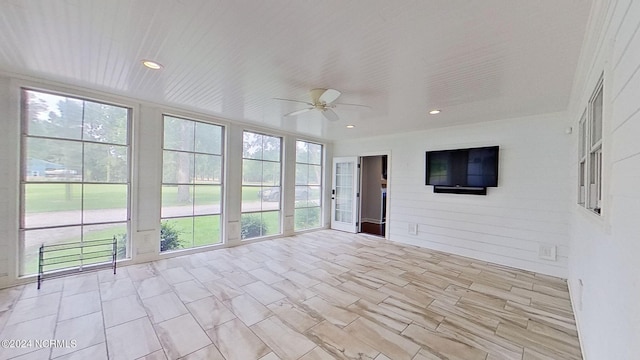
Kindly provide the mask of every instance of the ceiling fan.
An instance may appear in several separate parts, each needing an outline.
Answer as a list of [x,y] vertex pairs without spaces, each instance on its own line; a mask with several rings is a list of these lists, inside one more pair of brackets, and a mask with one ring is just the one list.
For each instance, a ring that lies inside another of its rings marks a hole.
[[370,108],[369,106],[356,104],[334,103],[342,93],[338,90],[332,89],[317,88],[310,91],[311,102],[308,102],[290,99],[278,98],[273,98],[276,100],[287,101],[306,104],[309,107],[291,112],[284,115],[286,117],[294,116],[313,110],[319,110],[325,118],[330,121],[338,121],[339,119],[338,115],[332,109],[336,107],[336,105],[345,106],[353,106],[366,108]]

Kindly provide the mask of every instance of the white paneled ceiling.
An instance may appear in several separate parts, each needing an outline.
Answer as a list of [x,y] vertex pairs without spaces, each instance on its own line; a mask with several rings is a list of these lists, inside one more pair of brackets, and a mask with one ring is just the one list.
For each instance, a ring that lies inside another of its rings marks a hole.
[[[222,0],[0,0],[0,71],[71,84],[237,120],[328,139],[343,139],[516,117],[566,110],[589,12],[590,0],[477,0],[317,0]],[[336,108],[341,121],[327,122],[316,110],[294,117],[281,116],[305,105],[272,100],[276,97],[308,101],[311,88],[334,88],[343,92],[339,102],[371,105],[371,110]],[[141,59],[154,59],[165,66],[158,72],[142,67]],[[426,113],[435,107],[443,112],[433,117]],[[346,124],[356,124],[356,129],[346,129]]]

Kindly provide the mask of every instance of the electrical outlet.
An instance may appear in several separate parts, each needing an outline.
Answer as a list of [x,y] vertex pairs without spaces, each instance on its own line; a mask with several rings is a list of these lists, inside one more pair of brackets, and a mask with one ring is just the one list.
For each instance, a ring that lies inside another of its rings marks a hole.
[[408,233],[412,235],[417,235],[418,231],[418,225],[414,223],[409,223],[408,228]]
[[557,247],[553,245],[547,245],[541,244],[539,247],[539,258],[545,260],[557,261]]

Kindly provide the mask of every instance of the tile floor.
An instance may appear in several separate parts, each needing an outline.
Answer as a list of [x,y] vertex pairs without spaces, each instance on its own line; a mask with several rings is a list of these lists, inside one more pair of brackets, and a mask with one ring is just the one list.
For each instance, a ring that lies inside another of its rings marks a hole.
[[370,236],[325,230],[296,236],[120,268],[117,275],[105,271],[46,281],[39,292],[34,284],[0,290],[0,340],[56,340],[55,346],[31,343],[17,348],[0,347],[0,359],[154,359],[301,359],[411,359],[518,360],[581,359],[575,324],[566,284],[564,280],[414,247],[395,244]]

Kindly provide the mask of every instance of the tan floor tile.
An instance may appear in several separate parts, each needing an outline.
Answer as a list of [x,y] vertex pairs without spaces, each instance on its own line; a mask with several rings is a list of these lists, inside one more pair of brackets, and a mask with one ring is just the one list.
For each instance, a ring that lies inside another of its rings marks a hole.
[[99,289],[98,277],[96,273],[89,274],[77,275],[65,278],[64,277],[63,290],[63,297],[69,296],[91,291],[98,291]]
[[316,345],[298,332],[293,330],[276,317],[273,316],[251,326],[250,328],[270,349],[282,359],[297,359],[308,352],[313,349]]
[[213,343],[188,355],[180,359],[182,360],[226,360]]
[[211,340],[189,313],[181,316],[159,323],[154,326],[161,344],[169,360],[174,360],[191,353],[211,344]]
[[271,311],[252,297],[248,295],[240,295],[224,302],[225,306],[231,310],[238,318],[248,326],[250,326],[258,322],[263,320],[272,315]]
[[[56,315],[50,315],[6,326],[0,334],[0,340],[11,339],[19,340],[40,339],[53,339],[55,326],[56,326]],[[17,347],[12,348],[0,347],[0,359],[7,359],[39,350],[33,346]]]
[[486,360],[487,352],[480,350],[451,338],[446,335],[434,332],[415,325],[409,325],[406,330],[401,334],[426,348],[430,353],[452,359],[469,360]]
[[[59,322],[56,327],[54,339],[65,341],[69,341],[72,345],[68,347],[65,346],[52,348],[51,355],[54,358],[100,344],[105,343],[105,333],[101,311],[95,313]],[[73,345],[72,341],[75,341],[75,345]]]
[[[299,360],[364,358],[381,360],[409,358],[418,346],[422,347],[411,360],[455,359],[514,360],[581,359],[575,321],[565,280],[417,247],[398,244],[367,235],[322,230],[298,235],[174,257],[119,269],[115,277],[107,270],[45,281],[40,291],[33,284],[0,291],[0,338],[37,336],[47,338],[75,336],[84,343],[59,359],[105,359],[107,352],[115,359],[160,360],[185,355],[187,360],[206,359],[294,359]],[[50,349],[29,349],[10,354],[0,348],[0,359],[37,360],[49,358]],[[98,335],[105,321],[106,342]],[[174,333],[177,328],[192,329],[181,333]],[[55,349],[54,357],[68,350]],[[160,346],[159,332],[167,351]]]
[[163,277],[159,276],[152,276],[139,281],[134,282],[135,287],[141,299],[143,299],[163,294],[173,290]]
[[373,359],[380,353],[345,331],[336,326],[324,321],[309,330],[306,335],[324,350],[332,355],[336,358],[343,359]]
[[203,284],[215,297],[222,301],[230,300],[234,297],[244,294],[244,291],[238,286],[226,279],[220,279],[218,280],[210,281]]
[[213,272],[209,267],[203,266],[204,267],[199,267],[187,270],[194,278],[201,282],[205,282],[210,281],[217,280],[222,278],[222,276],[218,274]]
[[[347,308],[352,312],[373,321],[381,324],[395,331],[400,332],[404,330],[412,321],[411,319],[401,314],[394,308],[386,306],[381,306],[386,303],[375,304],[362,299]],[[420,310],[420,316],[423,311]]]
[[183,302],[187,303],[201,299],[212,295],[201,283],[195,280],[190,280],[173,285],[174,291]]
[[130,295],[132,296],[123,297],[108,301],[103,302],[102,306],[104,317],[104,323],[107,328],[127,322],[136,319],[148,316],[140,300],[137,295]]
[[403,360],[401,359],[411,360],[416,353],[422,348],[417,344],[406,338],[397,334],[378,324],[363,318],[359,318],[344,328],[344,330],[359,339],[363,342],[392,359],[397,360]]
[[171,268],[159,271],[160,273],[165,279],[169,284],[175,284],[186,281],[194,279],[194,277],[182,267],[174,267],[176,268]]
[[185,305],[189,310],[203,329],[208,330],[237,317],[223,304],[223,303],[214,297],[208,297],[190,303]]
[[345,307],[350,305],[359,300],[359,297],[356,296],[345,291],[341,290],[323,282],[312,287],[310,289],[315,292],[321,297],[335,304]]
[[254,270],[249,271],[249,274],[255,278],[267,284],[272,284],[276,282],[284,280],[284,278],[269,270],[263,268],[259,268]]
[[187,309],[175,293],[172,292],[141,300],[152,322],[157,323],[188,313]]
[[[41,284],[41,288],[37,290],[37,283],[35,283],[24,285],[20,299],[25,299],[34,297],[38,297],[49,294],[63,291],[64,278],[55,279],[46,280]],[[0,311],[2,311],[3,306],[0,304]],[[15,289],[22,289],[22,287],[18,287]],[[4,291],[9,289],[5,289]]]
[[164,350],[158,350],[145,356],[144,356],[137,359],[135,360],[167,360],[167,357]]
[[121,297],[132,295],[136,295],[137,293],[132,281],[128,278],[121,279],[108,282],[103,282],[99,284],[100,289],[100,293],[102,301],[106,301],[115,299]]
[[261,281],[257,281],[241,287],[243,291],[252,296],[257,300],[264,305],[266,305],[278,300],[280,300],[286,297],[285,295],[274,289],[270,286]]
[[298,360],[331,360],[335,359],[335,357],[321,348],[319,347],[315,347],[314,349],[303,356]]
[[96,289],[95,291],[85,292],[69,296],[63,297],[60,303],[60,308],[58,316],[58,321],[65,320],[84,315],[96,312],[101,311],[100,294]]
[[162,349],[156,334],[148,318],[145,317],[106,329],[106,335],[108,351],[110,360],[131,359],[136,359]]
[[294,301],[301,302],[306,300],[312,297],[316,296],[316,293],[287,279],[271,284],[271,286],[280,292],[286,295],[288,299]]
[[57,314],[61,298],[60,293],[53,293],[45,295],[19,300],[13,304],[13,308],[7,321],[6,326],[26,321],[40,318],[45,316]]
[[271,351],[241,320],[235,319],[207,331],[207,333],[215,345],[224,356],[226,360],[237,360],[258,359]]
[[284,298],[283,300],[275,302],[266,306],[279,318],[285,322],[295,330],[301,333],[314,326],[324,319],[314,311],[305,311],[302,306],[294,303]]
[[303,302],[302,304],[309,315],[315,318],[323,318],[334,325],[341,327],[344,327],[356,319],[359,316],[355,313],[330,303],[324,299],[317,296]]

